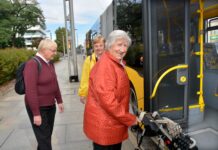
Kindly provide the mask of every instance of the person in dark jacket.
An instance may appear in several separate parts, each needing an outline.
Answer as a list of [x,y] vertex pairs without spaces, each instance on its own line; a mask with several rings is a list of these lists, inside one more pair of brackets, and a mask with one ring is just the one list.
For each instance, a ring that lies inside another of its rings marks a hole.
[[127,74],[125,70],[125,63],[122,58],[126,55],[127,50],[131,43],[131,39],[129,37],[127,33],[121,30],[115,30],[109,34],[109,36],[106,41],[106,52],[102,55],[100,60],[96,64],[91,71],[89,82],[89,86],[88,93],[87,102],[85,106],[84,119],[84,131],[87,137],[93,141],[94,150],[121,150],[122,142],[128,138],[128,127],[135,125],[139,122],[135,115],[129,113],[129,105],[130,87],[129,80]]
[[37,150],[52,150],[51,139],[53,129],[56,110],[56,102],[60,113],[64,111],[64,108],[62,98],[60,91],[54,66],[51,62],[57,52],[57,44],[53,41],[49,39],[45,39],[40,42],[38,47],[38,51],[36,54],[36,58],[40,61],[41,65],[41,70],[39,71],[37,62],[32,59],[27,62],[24,71],[25,93],[25,101],[27,112],[31,122],[33,130],[37,140],[38,144]]

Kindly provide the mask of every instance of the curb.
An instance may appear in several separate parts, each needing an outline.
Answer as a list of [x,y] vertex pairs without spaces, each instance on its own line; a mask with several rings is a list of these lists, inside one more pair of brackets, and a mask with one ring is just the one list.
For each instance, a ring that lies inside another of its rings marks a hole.
[[13,90],[14,85],[15,83],[15,79],[14,79],[10,81],[9,81],[6,83],[0,86],[0,96],[2,96],[6,95],[9,91]]

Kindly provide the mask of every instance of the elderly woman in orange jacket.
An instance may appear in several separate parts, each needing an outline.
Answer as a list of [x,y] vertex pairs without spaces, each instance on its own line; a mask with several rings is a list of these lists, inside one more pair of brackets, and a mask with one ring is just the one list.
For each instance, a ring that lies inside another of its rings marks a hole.
[[93,68],[90,75],[88,96],[87,101],[85,108],[84,119],[84,131],[88,138],[90,138],[93,142],[94,150],[121,150],[122,141],[128,138],[128,127],[137,124],[137,119],[134,115],[129,113],[129,101],[130,89],[129,80],[124,68],[125,68],[123,58],[126,54],[127,50],[131,43],[131,39],[129,37],[127,33],[121,30],[116,30],[111,32],[106,42],[106,47],[107,51],[102,55],[100,60],[96,64]]

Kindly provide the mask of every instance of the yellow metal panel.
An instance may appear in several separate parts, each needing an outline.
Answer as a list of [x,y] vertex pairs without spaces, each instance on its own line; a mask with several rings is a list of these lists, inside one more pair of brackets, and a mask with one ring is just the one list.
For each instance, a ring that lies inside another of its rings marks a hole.
[[204,0],[199,0],[200,9],[199,10],[200,17],[199,20],[199,35],[200,51],[200,74],[198,75],[200,80],[199,98],[199,103],[201,111],[203,111],[205,105],[203,95],[203,75],[204,77],[203,68],[204,70],[203,66],[204,62],[203,61],[203,54],[204,56],[203,47],[204,42],[203,39],[203,33],[204,17],[203,19],[204,15]]
[[162,79],[168,74],[173,71],[177,69],[188,68],[188,65],[185,64],[183,65],[174,66],[166,70],[158,79],[152,92],[152,96],[151,94],[150,99],[154,98],[156,94],[157,89]]
[[218,4],[205,8],[204,9],[204,15],[203,13],[204,19],[206,19],[216,17],[218,17]]
[[125,68],[129,78],[134,87],[136,94],[138,102],[138,107],[140,110],[144,110],[144,81],[143,77],[138,74],[138,72],[133,69],[129,67],[127,67]]
[[198,0],[191,0],[191,4],[194,3],[198,2],[196,1]]
[[[177,111],[183,110],[183,107],[176,107],[174,108],[170,108],[160,109],[160,112],[164,112]],[[199,105],[191,105],[190,104],[189,109],[201,108],[203,106]],[[201,109],[201,111],[204,111],[204,109]]]

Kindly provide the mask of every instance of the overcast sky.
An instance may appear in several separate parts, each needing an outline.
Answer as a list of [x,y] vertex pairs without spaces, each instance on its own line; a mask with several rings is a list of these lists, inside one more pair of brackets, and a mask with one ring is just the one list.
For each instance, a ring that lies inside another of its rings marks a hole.
[[[85,33],[90,29],[97,19],[103,12],[112,1],[113,0],[73,0],[74,4],[74,13],[75,27],[77,30],[78,43],[80,44],[84,44],[85,37]],[[38,0],[40,8],[43,10],[43,13],[46,19],[46,23],[47,29],[45,30],[48,30],[52,32],[52,37],[54,40],[55,36],[55,30],[59,27],[64,27],[64,15],[63,4],[63,0]],[[48,37],[49,36],[50,32],[47,32]]]

